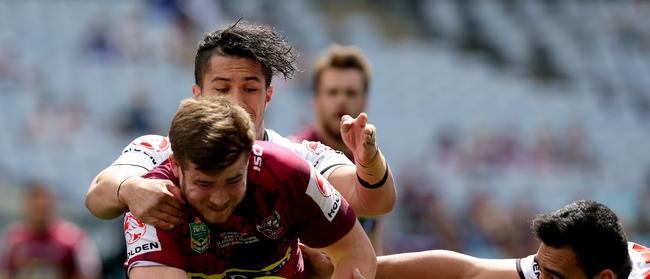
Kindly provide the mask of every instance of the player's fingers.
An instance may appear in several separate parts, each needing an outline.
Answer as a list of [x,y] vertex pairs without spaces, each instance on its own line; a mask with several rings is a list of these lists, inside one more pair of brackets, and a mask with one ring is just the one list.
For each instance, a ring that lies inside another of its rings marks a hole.
[[169,229],[174,226],[179,225],[182,223],[183,219],[166,213],[161,211],[157,211],[152,217],[157,221],[155,222],[161,223],[165,225],[167,225],[167,227],[163,227],[161,228]]
[[347,132],[348,132],[352,125],[354,121],[354,120],[351,116],[347,115],[345,115],[341,117],[341,120],[340,127],[342,133]]
[[369,124],[365,127],[364,132],[365,136],[365,142],[368,144],[372,145],[376,143],[376,128],[373,124]]
[[158,219],[154,219],[150,222],[144,221],[143,222],[154,226],[158,228],[167,230],[172,229],[174,228],[174,224],[167,222],[163,220]]
[[186,203],[185,202],[181,189],[173,184],[172,183],[171,181],[167,181],[170,182],[165,184],[167,189],[169,192],[181,206]]
[[368,117],[367,114],[362,112],[362,113],[358,114],[360,115],[356,118],[356,124],[357,126],[362,128],[365,127],[368,121]]
[[[157,211],[160,214],[169,216],[166,220],[171,222],[174,223],[178,223],[182,221],[183,213],[182,209],[179,209],[174,207],[167,203],[163,203],[158,206]],[[167,219],[169,218],[174,218],[172,219]]]

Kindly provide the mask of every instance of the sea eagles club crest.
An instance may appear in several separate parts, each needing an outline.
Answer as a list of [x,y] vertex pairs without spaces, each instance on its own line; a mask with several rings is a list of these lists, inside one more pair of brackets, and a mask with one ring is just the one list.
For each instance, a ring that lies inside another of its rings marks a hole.
[[270,239],[277,239],[279,235],[284,229],[280,226],[280,216],[277,211],[273,211],[273,215],[267,217],[263,220],[261,224],[256,225],[257,230],[265,236]]
[[210,242],[210,231],[207,225],[197,218],[194,223],[189,223],[191,240],[191,249],[198,253],[202,253],[206,251],[209,246]]

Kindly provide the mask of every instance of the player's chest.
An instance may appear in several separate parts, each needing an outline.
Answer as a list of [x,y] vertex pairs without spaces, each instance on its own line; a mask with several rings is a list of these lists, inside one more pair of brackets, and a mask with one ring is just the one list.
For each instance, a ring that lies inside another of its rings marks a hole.
[[210,226],[196,218],[188,224],[183,237],[183,255],[191,257],[222,259],[235,262],[241,259],[249,260],[256,258],[272,257],[278,253],[283,254],[291,244],[291,240],[296,238],[289,229],[289,222],[276,209],[231,218],[228,225],[221,228]]

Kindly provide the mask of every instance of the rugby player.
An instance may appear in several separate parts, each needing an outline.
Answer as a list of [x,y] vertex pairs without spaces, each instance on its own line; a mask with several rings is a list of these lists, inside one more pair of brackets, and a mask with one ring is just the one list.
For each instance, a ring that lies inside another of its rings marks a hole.
[[0,278],[59,278],[88,279],[100,277],[101,267],[99,256],[96,247],[85,231],[74,224],[58,217],[55,213],[56,203],[55,196],[41,182],[33,182],[28,184],[23,203],[24,220],[10,225],[3,231],[3,236],[0,240]]
[[[367,117],[363,116],[356,118],[346,117],[342,118],[342,136],[349,139],[346,144],[353,156],[355,164],[343,155],[320,143],[305,141],[301,144],[293,143],[273,131],[264,127],[264,113],[273,95],[272,76],[280,74],[286,78],[291,78],[296,69],[296,51],[270,27],[246,23],[236,23],[230,26],[207,34],[199,44],[195,59],[195,83],[192,87],[192,96],[198,99],[208,96],[228,96],[233,98],[249,112],[255,124],[257,139],[273,142],[292,150],[308,161],[338,189],[358,215],[373,216],[388,213],[394,207],[396,191],[392,174],[375,142],[376,127],[367,123]],[[143,222],[168,229],[182,222],[183,201],[174,197],[179,191],[169,181],[139,178],[145,173],[166,159],[170,154],[168,139],[161,136],[143,136],[130,143],[116,161],[97,175],[90,185],[86,197],[86,205],[92,214],[99,218],[110,219],[120,216],[127,208]],[[375,185],[377,189],[369,189],[363,185]]]
[[[348,46],[330,45],[325,54],[316,59],[312,78],[314,95],[313,102],[313,109],[315,113],[315,122],[290,138],[301,141],[305,140],[315,142],[321,142],[328,146],[341,151],[350,159],[354,161],[353,153],[347,147],[345,142],[350,140],[346,137],[342,137],[341,131],[349,128],[341,125],[341,118],[351,119],[353,117],[358,117],[359,121],[366,122],[368,118],[365,112],[371,74],[369,64],[359,48]],[[368,234],[377,254],[381,252],[381,245],[378,220],[373,218],[359,218],[360,222]],[[388,172],[372,174],[377,177],[383,176],[379,183],[375,185],[365,184],[366,188],[373,189],[377,187],[382,187],[384,179],[388,180]],[[384,158],[378,158],[372,162],[380,165],[386,164]],[[371,168],[382,170],[378,165]],[[386,188],[382,191],[390,191],[391,189]]]
[[[537,253],[521,259],[481,259],[450,251],[438,250],[390,255],[378,258],[377,278],[439,278],[462,279],[541,279],[552,278],[563,279],[612,278],[650,279],[650,249],[627,240],[617,216],[606,206],[597,202],[581,200],[569,204],[554,212],[537,216],[532,222],[533,231],[541,242]],[[313,261],[324,260],[318,253],[311,253],[309,257]],[[360,275],[353,278],[365,278]],[[323,264],[316,265],[322,268]]]
[[356,267],[364,277],[374,278],[376,259],[370,242],[345,199],[307,162],[289,150],[275,144],[262,141],[255,141],[254,125],[246,111],[224,97],[216,99],[184,100],[172,121],[169,136],[172,152],[168,160],[151,171],[144,177],[171,180],[175,187],[179,187],[188,205],[183,212],[183,225],[170,230],[159,229],[143,223],[127,211],[124,218],[125,237],[127,244],[127,258],[125,268],[130,278],[302,278],[306,276],[298,241],[314,248],[320,248],[331,257],[335,267],[333,278],[351,278]]

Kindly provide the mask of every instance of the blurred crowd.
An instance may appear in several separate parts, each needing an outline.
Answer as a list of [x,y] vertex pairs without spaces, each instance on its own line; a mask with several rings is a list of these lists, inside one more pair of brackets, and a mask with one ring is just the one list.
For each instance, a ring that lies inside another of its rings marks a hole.
[[[61,214],[87,228],[90,239],[98,240],[113,234],[101,231],[116,224],[94,220],[84,208],[83,195],[94,174],[111,163],[130,140],[141,134],[165,134],[178,100],[190,96],[194,50],[201,34],[216,26],[242,18],[274,25],[303,55],[299,64],[303,72],[291,81],[273,80],[281,91],[267,117],[267,126],[287,134],[299,132],[312,116],[310,94],[312,58],[332,42],[358,45],[370,59],[374,76],[370,86],[368,113],[377,128],[380,145],[397,174],[399,206],[382,223],[386,253],[441,248],[487,257],[518,257],[528,255],[538,245],[528,232],[530,217],[578,198],[595,198],[607,204],[624,219],[630,238],[641,243],[650,241],[650,157],[648,119],[650,112],[650,34],[647,14],[650,7],[647,1],[511,1],[507,0],[319,1],[215,1],[210,0],[84,1],[0,1],[0,116],[3,120],[0,145],[0,202],[0,224],[4,230],[22,215],[8,197],[28,192],[27,181],[39,180],[61,200]],[[107,274],[120,274],[121,238],[118,230],[114,240],[96,243]]]

